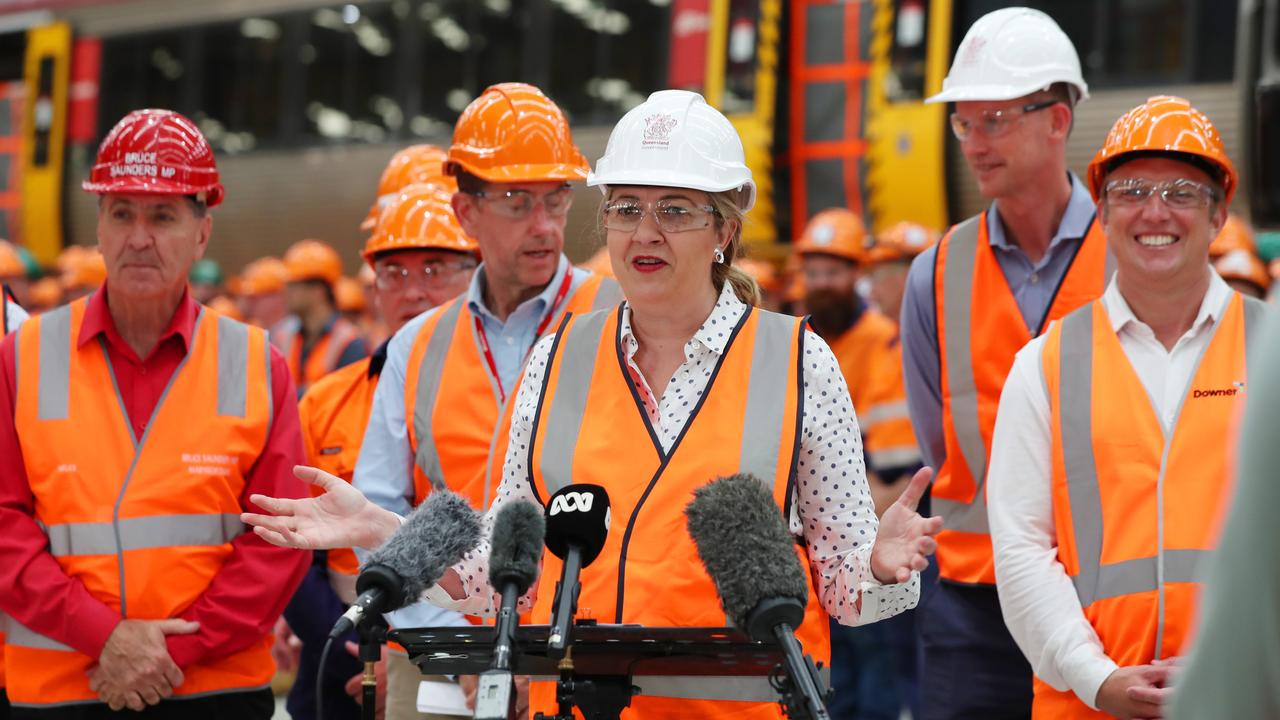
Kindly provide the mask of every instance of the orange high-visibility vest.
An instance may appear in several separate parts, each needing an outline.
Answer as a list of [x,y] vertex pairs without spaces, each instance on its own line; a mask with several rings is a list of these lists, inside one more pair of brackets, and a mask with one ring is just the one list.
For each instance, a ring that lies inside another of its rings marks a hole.
[[[365,358],[329,374],[310,387],[299,403],[299,409],[305,450],[310,464],[351,483],[355,466],[371,410],[378,377],[369,377],[370,358]],[[327,551],[328,578],[331,586],[343,603],[350,604],[356,599],[355,586],[360,564],[351,548],[338,548]],[[324,493],[316,486],[312,486],[313,497]]]
[[944,518],[944,528],[938,535],[937,561],[941,578],[964,583],[995,584],[994,564],[987,515],[985,479],[1000,394],[1017,352],[1052,321],[1101,296],[1111,272],[1105,237],[1100,224],[1094,220],[1058,289],[1044,320],[1034,333],[1029,331],[988,240],[985,212],[951,228],[937,249],[934,277],[946,461],[938,468],[932,491],[932,511]]
[[918,463],[921,457],[907,409],[897,324],[877,310],[867,307],[852,327],[829,343],[838,361],[847,385],[865,442],[864,446],[868,463],[873,468],[896,468]]
[[[485,509],[491,500],[494,487],[487,480],[491,473],[496,475],[489,463],[500,468],[505,456],[509,423],[502,420],[515,388],[507,388],[505,400],[485,360],[476,337],[474,316],[467,307],[465,297],[459,297],[440,308],[417,332],[408,360],[405,387],[405,403],[409,442],[414,455],[415,505],[422,503],[433,487],[446,487],[468,499],[475,508]],[[621,293],[616,281],[594,274],[579,285],[557,311],[578,313],[610,307],[621,301]],[[555,327],[555,318],[547,327]]]
[[[1229,429],[1247,380],[1246,352],[1251,331],[1264,311],[1263,303],[1233,294],[1198,365],[1171,427],[1165,431],[1099,300],[1072,313],[1049,329],[1040,359],[1051,411],[1053,505],[1059,561],[1073,581],[1086,616],[1096,631],[1107,656],[1123,667],[1179,655],[1191,627],[1198,593],[1197,570],[1205,567],[1218,538],[1214,531],[1226,493]],[[1033,712],[1034,718],[1106,718],[1105,714],[1090,709],[1070,691],[1058,691],[1036,679]]]
[[[633,623],[657,627],[723,627],[727,622],[715,586],[703,567],[686,528],[684,510],[695,489],[716,478],[742,472],[753,473],[772,489],[781,515],[789,516],[800,437],[802,320],[757,309],[744,314],[683,433],[668,453],[661,450],[644,408],[639,405],[617,344],[621,308],[572,317],[561,326],[547,369],[529,447],[530,483],[543,501],[569,483],[596,483],[608,489],[613,524],[600,558],[582,573],[579,607],[602,622]],[[633,699],[627,718],[781,718],[775,695],[764,678],[742,678],[729,683],[707,683],[678,700],[641,696]],[[809,604],[798,635],[806,651],[828,666],[830,661],[829,622],[809,574]],[[562,562],[545,552],[532,619],[549,620]],[[532,710],[553,710],[553,686],[538,682],[534,690]],[[749,702],[710,700],[727,694]],[[797,549],[806,568],[810,566],[802,549]]]
[[[201,596],[233,552],[231,541],[245,529],[238,518],[247,477],[267,442],[272,415],[269,348],[264,332],[201,307],[187,356],[177,368],[141,437],[135,439],[101,341],[76,346],[87,303],[84,298],[25,323],[18,336],[15,420],[35,508],[34,517],[45,529],[50,552],[67,575],[82,582],[90,593],[127,619],[175,618]],[[96,700],[85,671],[97,661],[10,620],[6,662],[9,698],[17,705],[40,705]],[[186,696],[265,687],[274,673],[268,634],[229,656],[207,658],[184,670],[185,680],[174,694]]]
[[301,330],[284,334],[281,340],[280,349],[285,358],[300,395],[313,383],[335,370],[343,354],[351,343],[360,338],[360,331],[356,326],[339,315],[328,333],[323,335],[313,346],[304,365],[302,361],[303,338]]

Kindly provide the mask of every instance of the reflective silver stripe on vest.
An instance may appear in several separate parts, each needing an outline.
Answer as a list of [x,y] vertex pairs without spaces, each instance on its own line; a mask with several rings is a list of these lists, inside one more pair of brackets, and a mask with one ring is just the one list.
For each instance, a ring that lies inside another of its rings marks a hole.
[[[610,317],[616,315],[616,310],[603,310],[576,317],[571,324],[566,337],[562,339],[558,355],[562,358],[556,385],[556,391],[547,414],[547,421],[539,427],[544,436],[539,470],[548,493],[552,495],[573,482],[572,473],[574,452],[585,414],[587,398],[604,329]],[[543,372],[550,372],[552,357]]]
[[945,261],[943,283],[946,362],[945,369],[951,400],[951,419],[963,460],[974,480],[975,496],[970,503],[933,496],[932,511],[942,515],[946,529],[962,532],[989,534],[984,486],[987,466],[987,450],[982,434],[978,411],[978,395],[972,362],[972,334],[970,318],[975,268],[978,250],[980,215],[960,223],[951,231]]
[[[1102,503],[1093,449],[1092,418],[1093,304],[1087,304],[1063,317],[1060,341],[1060,375],[1058,404],[1060,409],[1063,457],[1079,570],[1073,580],[1082,605],[1087,608],[1099,596],[1100,569],[1099,565],[1102,549]],[[1155,581],[1153,564],[1152,587]]]
[[245,530],[237,514],[182,514],[149,516],[121,519],[115,522],[54,524],[43,528],[49,540],[49,553],[56,557],[96,555],[111,555],[124,551],[170,547],[215,546],[229,543]]
[[249,360],[248,356],[249,328],[245,325],[225,316],[219,316],[217,330],[217,416],[245,417],[246,406]]
[[[1263,320],[1267,312],[1268,305],[1260,300],[1249,297],[1243,297],[1243,304],[1246,348],[1256,347],[1258,334],[1261,330]],[[1246,357],[1246,392],[1250,385],[1251,379],[1256,376],[1252,371],[1253,366],[1262,364],[1261,359],[1256,362],[1250,362],[1251,358]]]
[[743,439],[740,455],[740,472],[756,475],[771,490],[777,480],[780,438],[784,420],[784,409],[789,386],[785,379],[789,377],[791,339],[797,331],[795,318],[765,311],[756,311],[758,318],[748,386]]
[[4,645],[10,646],[68,652],[75,652],[72,648],[57,642],[30,629],[20,623],[12,617],[5,617],[5,624],[6,637]]
[[[689,700],[720,700],[765,703],[778,703],[778,692],[771,685],[767,676],[645,676],[637,675],[632,678],[633,685],[637,686],[637,695]],[[830,667],[822,667],[818,672],[825,688],[831,688]]]
[[592,311],[607,309],[616,307],[623,299],[623,295],[620,285],[612,278],[606,277],[602,279],[592,303]]
[[443,310],[433,332],[419,366],[415,405],[412,421],[417,439],[415,458],[417,466],[429,480],[434,488],[443,488],[445,484],[439,455],[435,447],[432,418],[448,351],[452,342],[464,299],[459,298]]
[[39,367],[35,370],[38,377],[37,394],[37,420],[67,420],[69,408],[70,366],[73,341],[71,337],[71,306],[65,305],[47,313],[40,318],[38,359]]

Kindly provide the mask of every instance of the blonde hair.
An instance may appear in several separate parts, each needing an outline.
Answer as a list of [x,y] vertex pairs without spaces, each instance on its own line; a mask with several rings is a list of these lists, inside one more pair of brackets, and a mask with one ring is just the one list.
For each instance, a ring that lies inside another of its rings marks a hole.
[[726,222],[736,222],[736,227],[724,251],[724,263],[712,263],[711,278],[717,293],[722,292],[725,282],[729,283],[738,299],[747,305],[761,306],[762,298],[760,288],[752,277],[733,263],[745,256],[745,247],[742,238],[745,215],[741,208],[740,202],[749,191],[741,188],[732,190],[708,193],[711,205],[716,209],[715,229],[720,230]]

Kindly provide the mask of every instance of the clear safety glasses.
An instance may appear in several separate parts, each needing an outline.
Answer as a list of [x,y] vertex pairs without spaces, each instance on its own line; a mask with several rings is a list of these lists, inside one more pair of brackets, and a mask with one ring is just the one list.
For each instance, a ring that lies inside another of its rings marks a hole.
[[1158,182],[1140,178],[1130,178],[1110,181],[1103,187],[1107,202],[1113,205],[1125,205],[1136,206],[1144,204],[1153,194],[1157,194],[1168,208],[1183,210],[1204,208],[1219,197],[1219,191],[1213,187],[1187,179]]
[[988,138],[995,138],[1005,135],[1021,120],[1024,115],[1045,109],[1061,102],[1055,98],[1004,110],[981,112],[977,120],[960,117],[958,113],[951,113],[950,122],[952,131],[957,140],[963,142],[971,137],[973,133],[977,132]]
[[623,199],[604,203],[602,207],[603,223],[606,229],[622,232],[633,232],[640,226],[646,214],[651,213],[660,229],[667,233],[678,233],[706,228],[712,224],[716,209],[710,205],[699,205],[689,200],[681,198],[665,198],[652,203],[642,203],[633,199]]

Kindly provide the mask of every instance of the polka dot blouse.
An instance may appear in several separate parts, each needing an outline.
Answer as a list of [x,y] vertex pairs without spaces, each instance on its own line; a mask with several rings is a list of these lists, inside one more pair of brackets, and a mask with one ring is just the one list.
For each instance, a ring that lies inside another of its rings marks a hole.
[[[919,591],[918,573],[905,583],[881,586],[870,573],[870,554],[878,525],[866,479],[860,433],[847,387],[834,354],[823,340],[810,331],[806,334],[804,372],[805,391],[801,446],[790,523],[790,532],[803,539],[820,588],[821,603],[830,615],[846,626],[864,624],[895,615],[916,605]],[[726,285],[709,317],[684,347],[685,359],[657,399],[633,358],[640,346],[632,330],[629,306],[622,311],[621,337],[631,375],[656,433],[665,450],[669,450],[708,384],[712,370],[726,349],[731,331],[748,308]],[[546,336],[534,346],[517,393],[502,481],[486,520],[486,532],[501,504],[516,499],[536,500],[528,481],[527,448],[552,339]],[[475,614],[491,613],[495,602],[487,582],[487,541],[458,566],[468,597],[454,602],[436,587],[426,597],[443,606]]]

